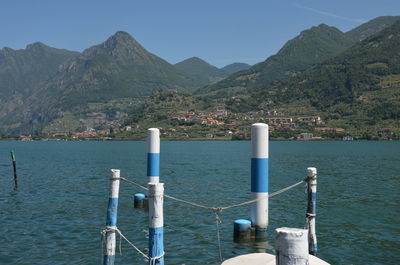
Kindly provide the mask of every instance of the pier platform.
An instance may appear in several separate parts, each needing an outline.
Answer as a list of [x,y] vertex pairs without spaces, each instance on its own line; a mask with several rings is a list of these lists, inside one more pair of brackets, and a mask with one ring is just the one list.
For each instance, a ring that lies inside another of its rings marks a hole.
[[[264,253],[252,253],[231,258],[223,262],[221,265],[276,265],[275,259],[275,255]],[[309,264],[312,265],[330,265],[330,264],[312,255],[309,255]]]

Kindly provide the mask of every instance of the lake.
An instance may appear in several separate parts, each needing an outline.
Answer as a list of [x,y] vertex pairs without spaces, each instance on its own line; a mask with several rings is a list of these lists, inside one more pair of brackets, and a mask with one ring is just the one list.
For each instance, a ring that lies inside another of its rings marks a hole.
[[[112,168],[121,169],[121,176],[146,185],[146,172],[147,144],[141,141],[73,142],[55,141],[43,142],[0,141],[0,264],[99,264],[101,259],[101,240],[100,231],[105,228],[106,210],[108,199],[108,183]],[[306,175],[306,168],[312,166],[318,169],[317,225],[318,257],[332,264],[400,264],[400,191],[400,142],[390,141],[355,141],[351,142],[329,141],[271,141],[270,146],[270,193],[302,180]],[[211,141],[172,141],[161,143],[161,174],[160,181],[165,183],[165,193],[180,198],[211,206],[226,206],[250,199],[250,141],[215,142]],[[177,202],[166,198],[164,208],[165,234],[165,264],[220,264],[214,213]],[[232,240],[233,220],[242,218],[249,219],[250,206],[225,210],[221,214],[221,233],[222,255],[224,259],[252,252],[264,252],[273,253],[275,233],[274,229],[282,226],[304,228],[307,197],[302,185],[270,199],[268,242],[236,243]],[[147,253],[148,217],[145,211],[133,208],[133,194],[144,191],[125,182],[121,182],[118,227],[134,244]],[[122,240],[122,255],[116,254],[116,264],[145,264],[144,259]],[[20,188],[14,192],[10,152],[13,148],[16,156]]]

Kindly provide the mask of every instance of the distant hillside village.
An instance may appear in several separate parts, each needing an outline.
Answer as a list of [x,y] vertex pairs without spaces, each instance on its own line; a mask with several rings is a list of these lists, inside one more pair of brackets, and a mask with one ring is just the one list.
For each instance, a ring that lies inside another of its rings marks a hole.
[[[148,122],[154,120],[159,124],[163,124],[163,127],[158,127],[161,131],[161,137],[166,140],[186,139],[191,140],[245,140],[250,139],[250,133],[249,128],[252,123],[259,122],[263,122],[269,125],[270,133],[272,139],[306,140],[321,140],[326,139],[349,140],[356,139],[343,128],[335,127],[326,127],[323,119],[319,116],[300,116],[279,111],[274,110],[264,111],[254,111],[242,113],[231,113],[225,109],[220,108],[213,111],[198,111],[192,110],[176,111],[172,111],[166,114],[164,121],[160,123],[157,118],[157,114],[145,114],[144,122],[137,122],[127,123],[123,119],[119,120],[114,120],[107,122],[108,129],[96,129],[89,127],[83,131],[66,133],[62,132],[49,133],[40,137],[49,140],[122,140],[127,139],[140,140],[146,138],[146,129],[152,126]],[[394,134],[390,129],[382,128],[377,132],[382,139],[389,139],[393,138]],[[22,135],[19,140],[31,140],[35,138],[30,135]]]

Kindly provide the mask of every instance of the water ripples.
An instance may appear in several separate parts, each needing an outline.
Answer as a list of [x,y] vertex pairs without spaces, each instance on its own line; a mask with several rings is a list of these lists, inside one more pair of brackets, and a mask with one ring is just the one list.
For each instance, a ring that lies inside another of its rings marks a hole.
[[[142,142],[20,142],[2,141],[0,145],[0,264],[93,264],[101,261],[100,232],[104,227],[108,197],[108,180],[111,168],[120,168],[122,176],[146,184],[146,144]],[[305,177],[307,166],[318,167],[317,229],[319,256],[332,264],[399,264],[399,232],[400,146],[400,142],[270,142],[270,191],[275,191],[294,183]],[[225,206],[249,200],[250,142],[161,142],[161,176],[168,194],[209,206]],[[165,199],[165,234],[166,264],[219,264],[219,257],[214,213]],[[270,217],[269,238],[267,242],[236,243],[232,241],[232,223],[234,219],[249,218],[250,207],[246,206],[222,211],[221,237],[222,253],[224,258],[252,252],[274,252],[274,229],[281,226],[304,227],[306,203],[305,187],[301,186],[270,199]],[[122,232],[140,248],[147,252],[148,222],[147,212],[133,208],[133,194],[142,190],[122,182],[117,224]],[[145,264],[144,259],[123,242],[123,254],[117,256],[117,264]],[[20,190],[13,191],[12,169],[8,152],[12,149],[16,151]]]

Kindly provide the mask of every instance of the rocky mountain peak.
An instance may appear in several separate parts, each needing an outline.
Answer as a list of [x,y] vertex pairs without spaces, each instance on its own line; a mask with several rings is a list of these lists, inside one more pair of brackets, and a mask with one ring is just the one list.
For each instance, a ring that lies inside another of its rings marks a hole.
[[44,44],[40,42],[35,42],[30,44],[29,43],[26,47],[26,50],[31,50],[31,51],[35,50],[39,50],[49,47]]
[[104,49],[111,53],[111,55],[116,56],[125,56],[130,55],[134,53],[139,54],[143,54],[148,52],[130,35],[126,32],[122,31],[118,31],[113,35],[106,40],[102,45]]

